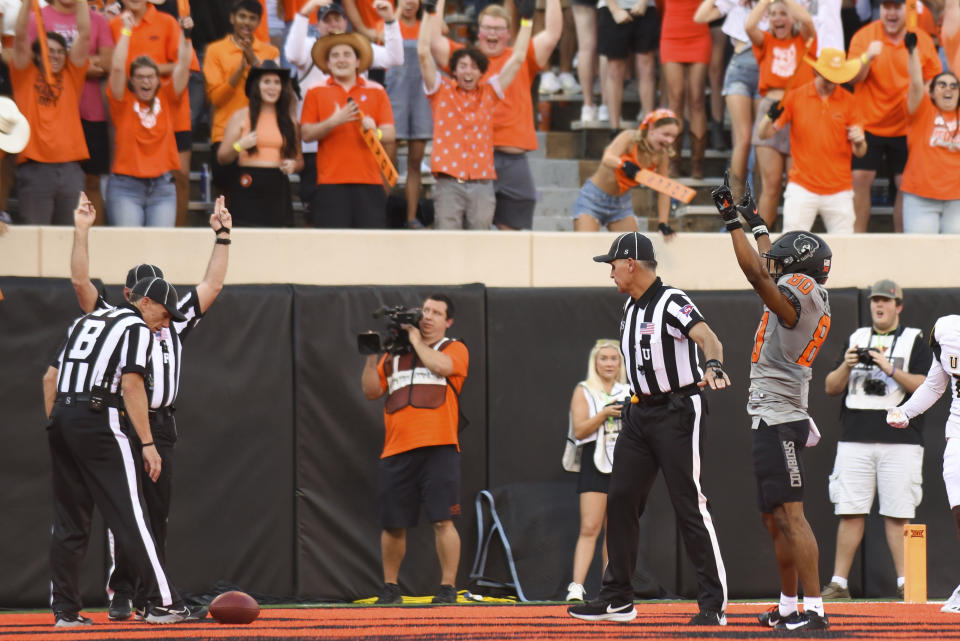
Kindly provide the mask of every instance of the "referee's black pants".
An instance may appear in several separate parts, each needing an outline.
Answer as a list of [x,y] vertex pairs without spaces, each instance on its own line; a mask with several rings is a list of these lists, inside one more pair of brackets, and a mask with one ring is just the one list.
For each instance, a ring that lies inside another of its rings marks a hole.
[[724,611],[727,603],[726,577],[710,508],[700,484],[703,417],[701,397],[696,395],[688,397],[675,396],[675,401],[653,406],[637,404],[630,406],[615,447],[613,468],[607,498],[607,543],[609,560],[600,595],[601,601],[633,601],[632,575],[636,566],[640,517],[643,512],[658,470],[662,469],[686,550],[696,570],[699,585],[698,600],[701,610]]
[[[147,509],[147,515],[156,545],[157,555],[162,565],[166,566],[165,550],[166,546],[174,469],[173,455],[177,436],[174,414],[167,408],[149,414],[152,438],[162,461],[161,473],[155,483],[145,475],[142,465],[138,468],[141,474],[141,486]],[[114,593],[133,600],[135,606],[144,607],[146,600],[146,596],[138,584],[138,575],[133,571],[134,566],[129,554],[122,545],[118,545],[112,531],[107,531],[110,542],[109,550],[112,562],[108,583],[108,594]],[[132,445],[138,452],[141,448],[141,444],[131,426],[129,431]]]
[[101,412],[92,412],[85,403],[69,406],[56,403],[48,430],[48,442],[51,455],[54,502],[54,520],[50,548],[52,583],[51,605],[54,612],[76,613],[80,611],[79,575],[90,534],[93,506],[97,506],[119,544],[129,552],[132,569],[140,579],[150,604],[167,606],[180,604],[180,598],[166,576],[150,530],[139,480],[142,461],[121,428],[121,418],[117,408],[106,408]]

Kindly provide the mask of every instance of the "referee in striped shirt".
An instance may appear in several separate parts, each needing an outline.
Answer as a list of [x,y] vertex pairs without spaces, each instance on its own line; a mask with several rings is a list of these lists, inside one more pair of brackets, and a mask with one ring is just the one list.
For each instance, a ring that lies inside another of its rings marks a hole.
[[[209,224],[217,236],[205,275],[199,284],[185,293],[177,302],[177,308],[184,316],[183,320],[174,320],[170,326],[154,333],[146,377],[151,435],[165,464],[162,473],[156,481],[143,483],[143,490],[160,560],[164,562],[173,478],[173,454],[177,436],[174,407],[180,381],[182,343],[200,320],[221,291],[227,270],[232,219],[222,196],[216,200]],[[89,277],[88,234],[96,213],[86,196],[81,194],[80,203],[74,214],[75,225],[71,264],[71,277],[81,309],[88,313],[95,309],[114,308],[99,293]],[[110,606],[108,615],[111,620],[125,620],[131,616],[133,606],[142,611],[142,596],[135,595],[137,579],[122,547],[111,544],[112,566],[108,583]],[[137,265],[128,272],[124,298],[135,282],[145,277],[163,277],[163,272],[151,265]]]
[[[51,584],[51,605],[57,627],[89,626],[92,622],[80,613],[79,572],[89,539],[93,507],[97,506],[129,558],[146,598],[145,619],[151,623],[177,623],[200,614],[186,607],[168,579],[144,514],[144,505],[138,469],[141,465],[150,481],[156,481],[165,465],[150,434],[145,377],[148,371],[153,332],[168,326],[171,320],[185,319],[176,307],[176,290],[163,279],[143,279],[133,286],[129,302],[120,307],[98,310],[75,321],[58,356],[55,379],[44,378],[45,411],[50,420],[47,429],[54,499],[54,520],[50,546]],[[134,431],[140,440],[130,437]]]
[[[568,612],[575,617],[587,620],[629,621],[636,617],[631,579],[637,560],[639,521],[658,470],[662,470],[687,552],[696,569],[699,585],[698,602],[701,611],[690,620],[691,625],[725,625],[726,577],[712,515],[700,481],[703,428],[703,401],[700,396],[701,388],[724,389],[731,384],[722,367],[722,345],[687,295],[681,290],[664,285],[656,273],[657,264],[651,241],[639,232],[620,234],[607,253],[593,260],[611,264],[611,276],[621,293],[629,294],[621,322],[621,347],[633,396],[622,413],[623,427],[616,444],[607,505],[607,544],[609,561],[598,600],[569,607]],[[696,347],[701,347],[707,360],[701,369]]]

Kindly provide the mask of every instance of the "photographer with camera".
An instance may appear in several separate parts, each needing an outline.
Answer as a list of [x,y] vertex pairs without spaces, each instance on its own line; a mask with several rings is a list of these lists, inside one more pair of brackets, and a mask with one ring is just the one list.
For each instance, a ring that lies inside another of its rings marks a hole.
[[[384,412],[385,442],[379,465],[378,496],[384,585],[377,600],[378,604],[402,603],[398,574],[406,549],[406,528],[417,525],[421,502],[433,527],[442,575],[440,587],[433,599],[433,603],[454,603],[457,599],[455,584],[460,554],[460,539],[452,518],[460,514],[459,396],[468,371],[469,353],[462,341],[445,336],[454,319],[454,304],[445,294],[430,294],[423,303],[419,322],[415,326],[413,310],[389,309],[384,312],[390,323],[390,335],[383,346],[388,352],[380,356],[380,345],[371,345],[362,334],[359,340],[361,351],[367,354],[361,380],[363,394],[370,400],[386,396]],[[408,341],[399,340],[404,331]]]
[[891,428],[886,421],[886,408],[900,405],[923,381],[932,359],[931,351],[920,329],[900,326],[903,296],[901,288],[892,280],[880,280],[872,286],[870,294],[871,327],[861,327],[851,334],[847,347],[836,368],[826,376],[825,390],[828,395],[845,395],[842,413],[843,428],[838,444],[834,468],[829,480],[829,494],[839,518],[834,574],[829,584],[822,589],[823,599],[850,599],[850,593],[847,578],[857,549],[863,537],[866,516],[871,510],[875,495],[879,496],[879,512],[884,517],[886,537],[897,573],[898,593],[902,599],[904,582],[903,525],[913,518],[922,496],[922,417],[914,418],[906,429]]

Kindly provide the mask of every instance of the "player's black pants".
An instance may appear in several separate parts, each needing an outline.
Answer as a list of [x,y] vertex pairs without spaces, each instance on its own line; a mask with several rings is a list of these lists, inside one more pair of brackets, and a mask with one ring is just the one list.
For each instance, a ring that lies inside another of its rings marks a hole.
[[[173,455],[177,434],[174,416],[168,407],[149,414],[152,437],[162,461],[161,473],[156,482],[150,480],[140,466],[142,491],[147,509],[147,515],[156,544],[157,555],[162,565],[166,565],[165,551],[174,469]],[[108,583],[109,591],[134,600],[136,606],[141,607],[145,604],[146,596],[142,590],[138,590],[138,576],[134,570],[134,564],[129,554],[122,545],[118,545],[113,533],[108,531],[112,564]],[[130,431],[132,445],[139,451],[141,445],[131,426]]]
[[58,401],[54,408],[48,428],[48,442],[51,455],[54,502],[54,520],[50,548],[50,560],[52,576],[52,610],[73,613],[80,611],[79,572],[89,539],[93,506],[97,506],[119,544],[129,552],[132,571],[139,577],[149,601],[159,605],[179,605],[180,598],[166,576],[151,533],[139,481],[142,462],[121,427],[121,416],[116,408],[105,408],[101,413],[91,412],[85,403],[66,405]]
[[725,611],[727,599],[726,577],[710,508],[700,485],[703,418],[701,397],[696,395],[688,397],[676,396],[674,401],[658,405],[631,405],[615,448],[613,468],[607,498],[607,543],[609,560],[600,595],[600,600],[633,601],[631,578],[636,564],[639,532],[639,518],[643,512],[658,469],[662,470],[688,556],[696,569],[699,587],[698,600],[701,610]]

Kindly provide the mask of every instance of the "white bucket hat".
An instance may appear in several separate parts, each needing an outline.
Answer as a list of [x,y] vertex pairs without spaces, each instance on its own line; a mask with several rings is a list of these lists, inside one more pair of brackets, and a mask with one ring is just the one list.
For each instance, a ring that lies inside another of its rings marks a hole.
[[30,126],[26,119],[19,111],[14,101],[6,97],[0,97],[0,149],[7,153],[15,154],[20,152],[25,148],[30,137]]

